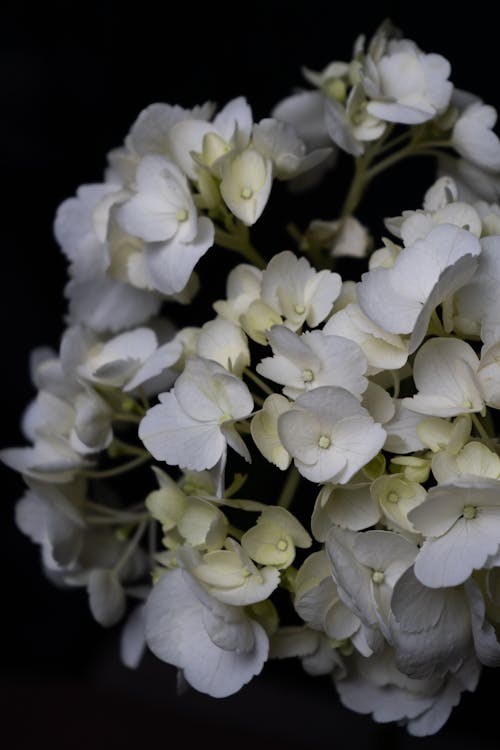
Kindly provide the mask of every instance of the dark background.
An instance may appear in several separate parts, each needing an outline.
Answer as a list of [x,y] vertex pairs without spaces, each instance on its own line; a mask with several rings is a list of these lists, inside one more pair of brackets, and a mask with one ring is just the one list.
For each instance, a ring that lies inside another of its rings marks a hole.
[[[190,107],[211,98],[220,105],[244,93],[253,107],[255,121],[267,115],[275,103],[305,83],[299,70],[302,64],[318,71],[333,59],[350,59],[352,44],[359,33],[370,35],[387,16],[426,51],[440,52],[452,62],[452,81],[499,108],[498,65],[498,26],[489,15],[489,3],[475,2],[465,14],[455,4],[379,2],[375,4],[304,2],[170,2],[160,4],[107,2],[5,3],[1,12],[0,80],[4,108],[0,118],[0,159],[3,190],[2,233],[2,438],[1,447],[24,443],[18,426],[21,411],[34,394],[28,375],[28,354],[35,345],[57,345],[63,329],[65,264],[51,233],[55,208],[81,184],[101,181],[107,151],[120,144],[141,109],[157,100]],[[313,748],[325,745],[396,748],[498,747],[495,711],[491,711],[489,697],[498,693],[499,677],[487,669],[476,694],[466,695],[445,728],[434,738],[415,740],[397,727],[386,728],[342,708],[328,679],[306,678],[298,664],[267,664],[262,675],[233,697],[220,702],[192,692],[177,698],[174,671],[149,655],[135,674],[119,665],[117,628],[105,631],[92,621],[83,591],[59,592],[42,575],[37,548],[17,531],[13,519],[14,502],[24,492],[20,478],[3,468],[0,533],[2,622],[1,675],[3,716],[0,735],[10,739],[3,747],[24,749],[41,740],[55,748],[127,748],[151,741],[219,746]],[[277,186],[257,231],[259,240],[275,253],[288,245],[281,228],[292,216],[303,227],[309,218],[333,218],[349,179],[349,162],[342,160],[335,176],[318,195],[290,198]],[[380,236],[382,216],[417,207],[433,172],[428,162],[401,167],[377,182],[360,214]],[[214,291],[225,272],[210,276]]]

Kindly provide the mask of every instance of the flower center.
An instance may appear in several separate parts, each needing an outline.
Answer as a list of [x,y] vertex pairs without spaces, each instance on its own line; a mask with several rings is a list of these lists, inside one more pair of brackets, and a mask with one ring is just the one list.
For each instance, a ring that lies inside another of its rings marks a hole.
[[383,572],[375,570],[373,572],[371,577],[373,582],[377,585],[379,585],[384,582],[385,576]]
[[471,520],[475,518],[477,514],[477,507],[472,505],[466,505],[468,506],[464,506],[462,516],[467,520]]
[[281,539],[277,542],[276,546],[279,551],[286,551],[288,547],[288,543],[285,539]]
[[242,199],[247,200],[249,200],[253,195],[253,190],[249,187],[243,187],[240,194]]
[[309,383],[313,381],[314,379],[314,375],[313,371],[309,369],[306,369],[302,371],[302,376],[304,383]]
[[399,501],[399,497],[397,493],[396,492],[392,492],[387,496],[387,500],[391,503],[396,503]]
[[181,223],[187,221],[189,215],[187,210],[185,209],[179,209],[176,213],[176,220]]
[[324,435],[323,435],[319,438],[318,445],[320,448],[325,449],[329,448],[331,444],[331,440],[328,436]]
[[305,308],[303,305],[297,304],[294,307],[294,312],[295,310],[296,314],[300,315],[304,314],[305,310]]

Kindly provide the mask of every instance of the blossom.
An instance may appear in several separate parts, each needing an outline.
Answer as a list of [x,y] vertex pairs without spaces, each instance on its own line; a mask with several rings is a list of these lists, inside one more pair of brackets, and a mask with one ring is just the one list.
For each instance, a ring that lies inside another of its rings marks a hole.
[[128,233],[146,241],[145,262],[156,289],[166,294],[175,294],[184,289],[197,262],[213,243],[213,223],[206,217],[199,217],[185,177],[175,165],[162,157],[151,155],[143,158],[139,164],[136,176],[136,193],[119,208],[117,219]]
[[178,569],[165,572],[153,589],[146,604],[146,639],[149,647],[157,657],[183,670],[184,677],[192,687],[214,697],[222,697],[233,694],[262,670],[268,654],[268,637],[260,624],[246,615],[243,608],[221,603],[212,596],[184,570]]
[[392,268],[376,268],[363,275],[362,280],[358,287],[358,299],[360,307],[366,315],[390,333],[410,333],[409,352],[414,352],[425,336],[432,312],[440,303],[466,284],[473,274],[477,266],[476,256],[481,252],[478,240],[465,230],[447,224],[438,226],[431,230],[425,239],[418,240],[410,247],[403,250],[396,259]]
[[451,141],[454,147],[460,155],[477,166],[492,172],[500,171],[500,140],[492,130],[497,120],[497,113],[493,107],[475,101],[467,107],[460,115],[453,128]]
[[140,423],[139,436],[154,457],[167,463],[198,471],[214,467],[225,453],[227,442],[239,453],[249,460],[247,448],[233,426],[235,420],[246,418],[252,412],[253,402],[246,385],[216,362],[193,357],[189,360],[171,392],[159,394],[160,403],[150,409]]
[[419,50],[415,43],[407,39],[397,40],[389,40],[386,52],[376,61],[368,54],[362,76],[363,86],[370,100],[366,107],[368,114],[389,122],[412,124],[421,123],[431,119],[445,110],[449,103],[453,88],[452,84],[448,79],[451,70],[449,62],[440,54],[426,54]]
[[375,423],[356,398],[342,387],[323,386],[312,390],[298,397],[293,408],[281,415],[278,420],[278,432],[283,445],[293,457],[296,467],[303,476],[312,481],[322,482],[327,481],[345,483],[363,466],[376,455],[384,443],[386,434],[380,425]]
[[499,482],[494,479],[464,476],[429,490],[427,499],[407,515],[416,529],[425,535],[426,539],[415,560],[415,575],[426,586],[433,588],[459,585],[468,579],[472,572],[483,567],[489,556],[497,554],[500,544],[500,509]]
[[337,336],[326,336],[320,331],[307,332],[299,336],[284,326],[273,326],[269,332],[268,338],[274,353],[273,358],[266,358],[257,365],[257,372],[266,377],[285,386],[282,393],[292,400],[302,393],[314,388],[327,385],[341,386],[360,398],[367,385],[364,375],[366,371],[366,360],[360,348],[353,342]]

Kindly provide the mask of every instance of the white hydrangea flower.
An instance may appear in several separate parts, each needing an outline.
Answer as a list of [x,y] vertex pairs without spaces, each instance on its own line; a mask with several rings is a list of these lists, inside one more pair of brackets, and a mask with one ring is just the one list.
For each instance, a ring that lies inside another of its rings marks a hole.
[[135,288],[121,278],[115,278],[112,272],[110,252],[107,242],[107,234],[109,211],[113,202],[123,200],[126,194],[121,190],[121,186],[113,183],[107,183],[100,185],[84,185],[78,189],[77,196],[63,202],[57,212],[54,228],[56,237],[70,263],[70,279],[65,291],[70,303],[70,323],[82,323],[97,331],[110,330],[114,332],[139,324],[158,312],[161,304],[161,297],[153,291]]
[[357,303],[351,303],[331,316],[325,324],[323,330],[324,334],[340,336],[355,342],[361,348],[367,359],[369,367],[367,374],[372,375],[381,370],[396,370],[401,368],[406,362],[408,354],[407,344],[401,336],[387,332],[364,314]]
[[489,556],[497,554],[500,544],[500,484],[497,480],[481,477],[466,476],[455,478],[452,483],[440,485],[429,490],[427,499],[408,514],[408,518],[416,529],[425,535],[426,539],[415,560],[415,575],[425,585],[431,588],[455,586],[467,580],[474,571],[483,567]]
[[289,567],[295,559],[296,547],[307,548],[311,546],[312,542],[311,538],[302,525],[289,511],[278,506],[271,506],[265,508],[259,516],[255,525],[245,532],[241,540],[242,547],[253,560],[259,564],[276,566],[279,570]]
[[467,336],[480,336],[483,342],[489,346],[500,341],[500,305],[498,299],[498,285],[500,281],[500,241],[498,235],[481,238],[481,253],[479,257],[477,270],[467,283],[455,294],[453,302],[453,324],[457,330]]
[[204,324],[200,330],[197,342],[196,351],[200,357],[216,361],[238,377],[242,375],[244,369],[250,365],[250,355],[247,337],[238,325],[220,317]]
[[302,393],[321,386],[332,385],[344,388],[360,399],[368,384],[365,375],[367,367],[366,358],[358,345],[350,340],[337,336],[326,336],[320,331],[307,332],[299,336],[284,326],[275,326],[268,332],[268,339],[275,356],[263,359],[256,367],[258,373],[269,379],[284,385],[283,394],[291,399],[295,399]]
[[418,392],[414,397],[402,399],[402,405],[411,410],[422,414],[443,417],[456,416],[463,413],[484,412],[485,404],[478,375],[479,359],[470,345],[461,340],[449,338],[434,338],[427,341],[418,352],[414,360],[413,376]]
[[220,186],[221,193],[226,204],[233,214],[245,224],[249,226],[253,225],[261,215],[267,203],[271,191],[273,175],[272,160],[261,154],[256,148],[249,147],[243,150],[232,152],[222,158],[220,167],[222,179]]
[[458,670],[467,660],[471,651],[475,651],[476,658],[484,665],[497,666],[500,662],[500,647],[493,628],[486,618],[485,602],[480,590],[472,579],[460,587],[429,588],[420,583],[411,567],[401,577],[395,585],[391,601],[392,616],[391,623],[391,637],[395,653],[396,664],[401,671],[413,678],[441,678]]
[[432,471],[434,476],[439,484],[450,484],[456,477],[470,476],[485,477],[493,479],[500,479],[500,457],[491,451],[482,442],[470,441],[454,453],[448,449],[440,451],[432,458]]
[[158,154],[172,159],[169,135],[171,130],[177,123],[194,120],[199,121],[208,121],[213,114],[215,107],[213,103],[208,102],[190,109],[164,103],[154,103],[142,110],[133,124],[125,141],[127,147],[131,153],[141,157],[152,154]]
[[385,121],[413,125],[431,120],[447,108],[453,91],[453,85],[448,79],[451,69],[449,62],[443,56],[436,54],[426,54],[419,50],[415,43],[407,39],[397,40],[389,40],[385,53],[376,61],[368,54],[362,74],[362,83],[369,100],[366,109],[370,115]]
[[307,153],[307,147],[305,143],[299,136],[291,124],[272,118],[267,118],[254,125],[252,133],[253,143],[260,154],[271,159],[273,163],[273,175],[279,180],[290,180],[322,164],[331,154],[332,148],[320,148]]
[[454,126],[451,137],[451,142],[460,155],[477,166],[490,172],[500,172],[500,140],[493,130],[497,120],[497,112],[493,107],[479,102],[473,102],[461,113]]
[[265,601],[276,588],[280,579],[278,570],[275,565],[267,564],[259,568],[253,562],[244,545],[229,537],[225,540],[224,549],[210,550],[204,553],[196,552],[188,547],[181,548],[175,553],[179,564],[218,601],[222,603],[237,606],[247,606]]
[[280,438],[284,446],[294,459],[295,464],[301,475],[314,482],[333,482],[344,484],[360,469],[374,457],[382,447],[386,437],[386,433],[379,424],[375,423],[366,410],[352,394],[340,387],[324,386],[312,390],[298,397],[293,407],[278,418],[278,430]]
[[309,555],[297,572],[294,582],[294,606],[298,614],[310,628],[324,632],[331,639],[342,642],[349,639],[360,653],[368,657],[372,652],[367,642],[364,625],[360,620],[340,599],[331,572],[329,561],[326,552],[322,550]]
[[377,643],[377,634],[379,630],[390,642],[389,626],[391,597],[394,586],[403,573],[412,565],[418,550],[414,544],[400,534],[389,531],[373,530],[362,532],[352,532],[333,526],[326,539],[325,548],[331,564],[333,578],[336,583],[340,597],[346,606],[374,633],[373,637],[375,645],[380,646],[380,638]]
[[376,140],[382,136],[387,126],[386,122],[369,111],[365,94],[362,85],[358,84],[351,89],[345,105],[334,99],[329,99],[325,105],[325,120],[328,131],[334,143],[346,152],[354,156],[359,156],[364,153],[366,143]]
[[61,340],[61,355],[62,367],[67,374],[90,383],[118,388],[128,392],[175,363],[180,356],[181,346],[179,342],[169,342],[168,351],[164,348],[159,353],[157,336],[151,328],[137,328],[120,334],[107,340],[100,338],[91,331],[80,326],[73,326],[66,331]]
[[213,306],[218,315],[238,325],[241,317],[248,309],[252,303],[260,298],[262,271],[249,264],[240,264],[228,273],[226,288],[227,299],[215,302]]
[[[97,393],[89,388],[69,381],[61,397],[48,391],[41,390],[26,411],[23,420],[23,431],[26,437],[34,446],[5,448],[0,454],[2,461],[15,470],[34,478],[56,483],[70,481],[78,470],[89,466],[89,457],[108,446],[112,440],[111,419],[111,409]],[[61,383],[56,381],[57,385],[63,387]]]
[[171,392],[159,394],[160,403],[150,409],[139,425],[139,436],[154,457],[167,463],[198,471],[214,467],[225,455],[227,443],[245,458],[250,459],[247,448],[234,427],[234,421],[248,417],[252,413],[253,400],[245,384],[216,362],[192,357],[186,364],[184,371]]
[[228,523],[226,518],[219,508],[205,498],[188,495],[164,472],[155,467],[154,471],[159,484],[159,489],[152,491],[147,497],[145,503],[147,508],[153,517],[161,523],[164,536],[162,542],[169,547],[174,548],[186,543],[195,549],[210,550],[220,549],[223,545],[227,535]]
[[322,633],[308,627],[286,626],[280,628],[271,635],[269,657],[273,659],[293,658],[297,657],[301,659],[302,665],[306,673],[314,676],[327,675],[331,677],[344,675],[345,671],[340,650],[333,646],[331,640]]
[[261,300],[284,318],[285,325],[296,331],[306,322],[311,327],[315,327],[326,318],[341,289],[341,279],[338,274],[326,270],[316,271],[305,258],[298,258],[289,251],[283,251],[272,258],[262,275]]
[[154,287],[167,295],[176,294],[184,289],[197,262],[213,244],[214,228],[211,220],[206,217],[199,217],[186,178],[175,165],[162,157],[153,155],[144,157],[138,165],[136,177],[136,193],[121,205],[117,213],[118,221],[128,233],[145,240],[145,262]]
[[266,398],[261,410],[254,415],[251,422],[251,435],[257,447],[264,457],[283,471],[288,468],[291,461],[291,457],[287,450],[282,445],[278,432],[278,420],[281,415],[290,409],[292,405],[285,397],[278,394],[272,394]]
[[440,225],[431,230],[427,237],[402,250],[396,259],[392,268],[376,268],[363,275],[362,280],[358,286],[358,303],[365,314],[390,333],[410,333],[409,352],[414,352],[425,336],[432,313],[437,306],[466,284],[472,276],[477,266],[477,258],[481,250],[480,242],[469,232],[451,225]]
[[311,519],[311,528],[316,541],[324,542],[330,529],[335,526],[354,531],[364,530],[374,526],[380,520],[381,516],[377,501],[373,498],[370,492],[370,482],[364,481],[357,481],[357,476],[349,483],[341,486],[329,484],[324,485],[317,496]]
[[408,518],[408,513],[423,502],[428,494],[421,484],[409,480],[401,473],[379,476],[371,485],[370,492],[382,511],[384,524],[390,529],[402,533],[406,532],[418,536],[418,532]]
[[268,637],[261,625],[247,615],[242,607],[222,603],[213,597],[184,570],[179,569],[165,572],[153,589],[146,604],[146,638],[149,648],[158,658],[181,669],[186,680],[195,689],[215,697],[224,697],[235,693],[261,671],[267,658],[269,645]]
[[476,237],[480,238],[482,231],[482,224],[481,219],[476,209],[468,203],[456,201],[441,207],[434,211],[428,210],[404,211],[402,217],[386,220],[386,226],[397,236],[401,238],[406,247],[413,245],[417,240],[424,239],[434,227],[443,224],[448,224],[464,228]]
[[423,737],[434,734],[445,724],[454,706],[459,702],[461,694],[464,690],[475,691],[480,675],[480,667],[476,659],[471,655],[457,672],[448,675],[444,678],[416,679],[408,677],[399,671],[395,663],[393,650],[389,646],[369,658],[356,655],[348,670],[346,678],[336,680],[336,687],[343,705],[361,714],[371,714],[374,720],[382,723],[394,721],[405,726],[409,734],[419,737]]

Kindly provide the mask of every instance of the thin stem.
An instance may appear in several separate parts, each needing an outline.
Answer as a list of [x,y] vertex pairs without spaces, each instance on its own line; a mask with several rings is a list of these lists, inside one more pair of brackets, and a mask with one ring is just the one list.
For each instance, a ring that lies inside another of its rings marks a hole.
[[249,240],[239,235],[227,232],[216,226],[214,239],[216,244],[227,249],[237,252],[252,264],[261,269],[266,268],[266,262]]
[[244,368],[243,373],[253,381],[257,385],[268,395],[274,395],[272,389],[251,370],[248,368]]
[[149,518],[149,514],[140,514],[138,515],[134,515],[119,517],[94,516],[90,515],[85,517],[86,522],[93,525],[121,525],[129,523],[131,524],[140,522],[145,518]]
[[400,388],[400,377],[398,372],[394,370],[391,370],[390,372],[392,380],[393,380],[393,399],[397,399],[399,398]]
[[133,445],[114,437],[112,445],[116,446],[121,452],[126,454],[142,456],[149,455],[144,449]]
[[442,154],[436,149],[445,146],[449,146],[452,144],[447,141],[430,141],[416,144],[412,141],[404,148],[395,152],[384,159],[380,161],[367,171],[366,176],[367,182],[372,180],[378,174],[402,160],[409,157],[425,155],[438,156]]
[[128,413],[117,412],[113,414],[113,421],[120,421],[129,422],[133,423],[138,424],[142,421],[142,416],[135,415]]
[[497,447],[481,422],[477,414],[475,413],[471,413],[472,422],[475,428],[482,440],[489,449],[493,452],[497,453]]
[[228,535],[229,535],[235,538],[239,541],[242,537],[244,532],[232,525],[228,525]]
[[121,569],[125,566],[138,544],[143,534],[148,523],[148,518],[145,518],[138,526],[124,553],[113,569],[114,573],[117,575]]
[[[120,509],[111,508],[107,506],[99,504],[89,500],[85,500],[84,503],[85,507],[99,512],[105,514],[120,518],[124,516],[129,516],[134,509],[138,510],[144,508],[144,504],[142,502],[128,508],[124,510]],[[145,513],[140,513],[136,514],[142,517]]]
[[231,484],[225,491],[224,495],[224,499],[229,499],[237,492],[242,488],[246,481],[247,475],[240,474],[236,474]]
[[152,459],[151,454],[140,456],[126,463],[108,470],[97,470],[93,471],[89,470],[83,470],[77,473],[82,477],[90,479],[102,479],[114,477],[132,470]]
[[152,561],[153,563],[156,552],[156,520],[150,517],[148,528],[148,551],[151,563]]
[[341,218],[345,218],[353,214],[360,202],[366,185],[366,181],[365,168],[366,158],[360,157],[355,160],[355,170],[353,179],[351,183],[350,188],[343,205],[341,213]]
[[278,500],[277,505],[286,509],[290,506],[301,478],[301,476],[294,465],[289,470],[289,471]]

